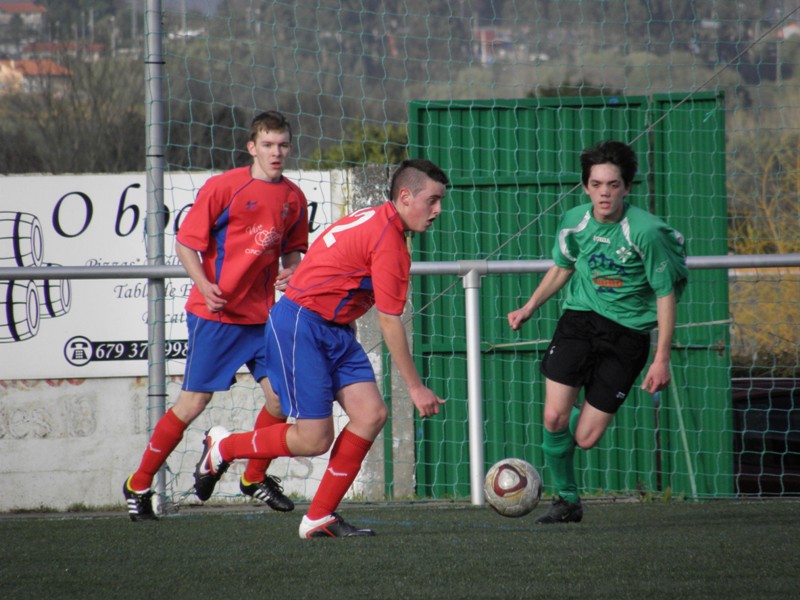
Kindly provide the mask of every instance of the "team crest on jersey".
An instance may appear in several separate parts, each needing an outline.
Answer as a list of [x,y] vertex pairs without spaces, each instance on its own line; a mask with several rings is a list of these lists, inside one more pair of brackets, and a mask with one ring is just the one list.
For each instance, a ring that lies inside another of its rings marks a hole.
[[266,251],[270,253],[270,249],[280,244],[281,236],[281,231],[273,227],[269,229],[264,228],[262,225],[248,227],[248,231],[253,237],[255,247],[247,248],[244,253],[260,255]]
[[274,227],[268,230],[262,230],[257,233],[255,237],[256,244],[265,249],[276,245],[280,242],[280,233]]
[[626,261],[632,257],[633,253],[630,248],[629,248],[623,246],[616,250],[616,255],[620,263],[624,264]]

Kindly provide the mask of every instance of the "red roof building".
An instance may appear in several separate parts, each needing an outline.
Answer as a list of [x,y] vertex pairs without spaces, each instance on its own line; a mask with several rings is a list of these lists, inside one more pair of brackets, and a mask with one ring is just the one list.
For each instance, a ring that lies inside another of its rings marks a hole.
[[44,16],[47,12],[46,8],[35,4],[32,2],[14,2],[12,3],[0,3],[0,25],[8,25],[14,16],[19,16],[24,24],[30,27],[39,28],[43,25]]
[[49,86],[56,91],[62,91],[69,83],[72,72],[68,69],[50,60],[34,59],[25,59],[21,60],[0,60],[0,94],[41,91],[45,86]]
[[14,2],[10,3],[0,3],[0,12],[4,12],[14,14],[20,14],[47,13],[47,8],[36,5],[32,2]]

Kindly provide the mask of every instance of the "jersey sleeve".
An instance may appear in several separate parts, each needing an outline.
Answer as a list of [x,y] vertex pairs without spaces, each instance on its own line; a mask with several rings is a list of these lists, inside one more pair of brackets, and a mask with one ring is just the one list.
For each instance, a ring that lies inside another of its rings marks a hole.
[[403,237],[396,236],[400,238],[393,244],[381,244],[373,253],[371,270],[375,307],[381,312],[393,315],[401,315],[405,307],[407,295],[411,260],[408,251],[403,242]]
[[575,266],[575,260],[568,257],[564,254],[563,250],[559,244],[557,240],[553,247],[552,256],[554,262],[557,266],[568,269],[573,269]]
[[646,251],[644,257],[645,270],[649,283],[657,297],[662,297],[674,293],[677,301],[679,299],[688,279],[688,270],[683,235],[665,225],[653,230],[646,241]]
[[574,269],[577,258],[579,254],[579,249],[575,240],[574,236],[569,235],[572,231],[568,223],[570,220],[570,213],[567,213],[562,219],[559,225],[552,251],[552,257],[556,266],[568,269]]
[[177,241],[184,245],[198,252],[204,252],[210,247],[211,231],[220,213],[216,182],[212,177],[199,191],[194,203],[181,222],[177,235]]

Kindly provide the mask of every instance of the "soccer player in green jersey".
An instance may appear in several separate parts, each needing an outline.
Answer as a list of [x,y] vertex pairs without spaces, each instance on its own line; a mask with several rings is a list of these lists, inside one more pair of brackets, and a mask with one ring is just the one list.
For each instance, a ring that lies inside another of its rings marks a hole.
[[[564,310],[540,368],[546,379],[543,450],[558,494],[549,510],[536,520],[541,524],[579,522],[583,515],[573,464],[575,445],[587,450],[597,445],[646,363],[650,352],[650,330],[659,328],[654,358],[643,379],[642,388],[651,394],[664,389],[670,382],[670,354],[676,315],[676,306],[688,276],[682,236],[653,215],[626,202],[638,165],[634,150],[620,141],[606,141],[583,151],[580,158],[584,191],[592,202],[567,211],[560,223],[553,251],[554,266],[550,268],[528,301],[520,308],[507,314],[511,330],[517,330],[550,298],[567,285]],[[582,387],[585,398],[580,409],[576,403]]]

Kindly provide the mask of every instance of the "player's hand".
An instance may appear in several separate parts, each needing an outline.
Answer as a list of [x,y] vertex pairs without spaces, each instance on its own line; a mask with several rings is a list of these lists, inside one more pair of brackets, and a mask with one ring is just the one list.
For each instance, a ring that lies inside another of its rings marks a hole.
[[524,323],[529,320],[533,312],[524,306],[507,314],[507,316],[509,325],[513,331],[519,330]]
[[641,388],[649,393],[653,394],[666,388],[669,384],[671,380],[671,375],[669,366],[669,362],[654,361],[649,368],[643,380]]
[[205,304],[210,312],[215,313],[222,310],[227,301],[224,298],[221,290],[218,285],[210,283],[199,287],[200,290],[205,300]]
[[285,290],[292,275],[296,267],[291,267],[287,268],[284,268],[280,270],[277,276],[275,284],[275,289],[281,292]]
[[440,406],[446,402],[440,398],[431,390],[425,386],[421,386],[412,390],[409,390],[411,397],[413,403],[419,412],[420,416],[423,418],[440,413]]

